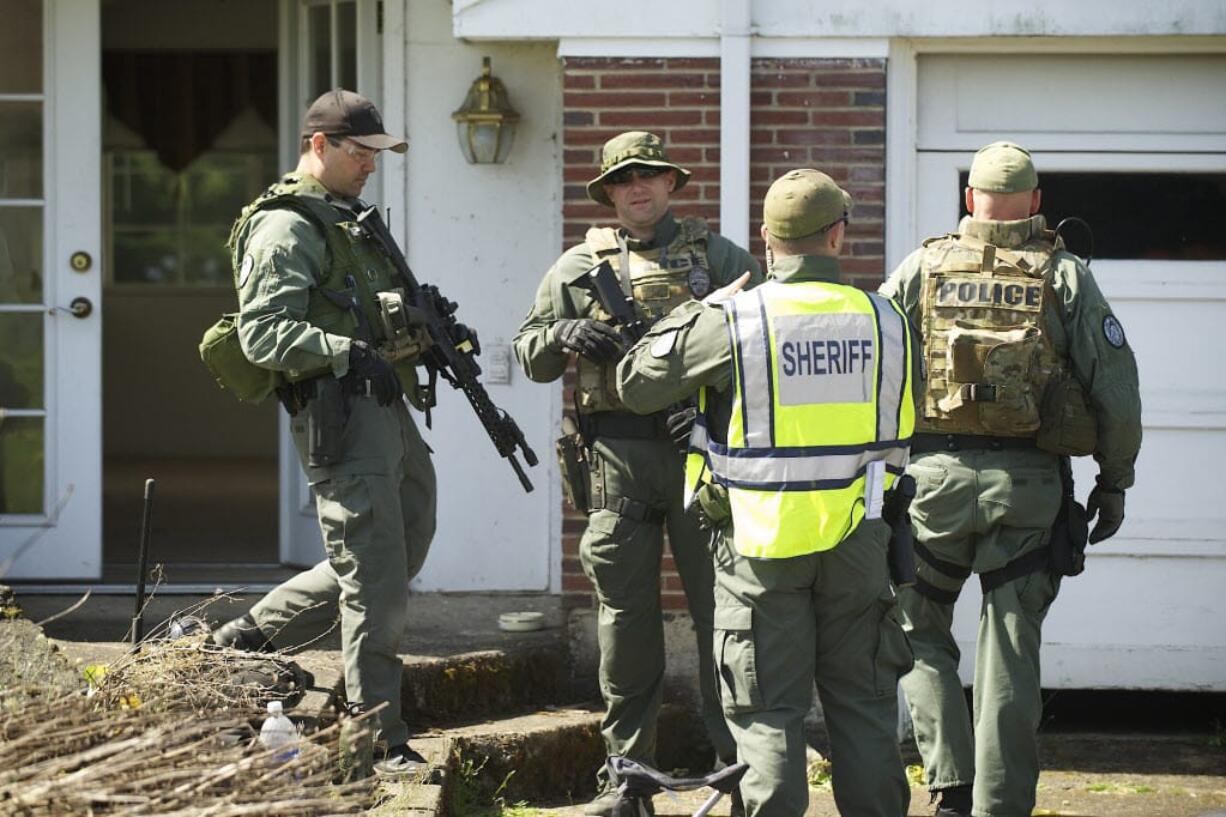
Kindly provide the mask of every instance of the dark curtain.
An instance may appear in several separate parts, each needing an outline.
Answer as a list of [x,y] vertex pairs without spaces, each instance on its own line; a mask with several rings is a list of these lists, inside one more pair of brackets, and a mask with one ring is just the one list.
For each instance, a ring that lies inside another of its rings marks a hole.
[[103,51],[102,71],[108,110],[117,119],[140,135],[169,169],[179,172],[205,151],[243,109],[250,104],[275,132],[277,125],[277,64],[275,51],[121,51]]

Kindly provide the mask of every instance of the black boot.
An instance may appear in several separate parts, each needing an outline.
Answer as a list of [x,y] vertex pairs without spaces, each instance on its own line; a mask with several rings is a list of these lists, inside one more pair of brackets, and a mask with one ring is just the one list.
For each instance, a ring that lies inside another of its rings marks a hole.
[[271,642],[261,631],[248,613],[219,627],[212,635],[212,642],[216,646],[251,652],[271,652],[276,651]]
[[972,787],[967,785],[935,791],[933,797],[939,797],[938,806],[934,817],[971,817],[972,799]]

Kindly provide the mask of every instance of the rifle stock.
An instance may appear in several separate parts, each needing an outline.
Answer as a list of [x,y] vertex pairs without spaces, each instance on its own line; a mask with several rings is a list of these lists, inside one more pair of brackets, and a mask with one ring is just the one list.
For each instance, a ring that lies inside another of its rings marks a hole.
[[458,305],[444,296],[436,286],[419,283],[409,266],[403,254],[374,206],[370,206],[357,214],[357,222],[383,249],[404,281],[410,303],[425,314],[427,328],[434,343],[423,356],[421,362],[429,372],[431,385],[428,390],[427,409],[435,404],[436,396],[433,386],[439,376],[463,393],[501,457],[508,460],[525,491],[530,492],[534,489],[517,456],[518,451],[529,467],[537,465],[538,459],[514,419],[505,411],[495,405],[479,379],[481,369],[475,358],[481,352],[476,334],[454,317]]

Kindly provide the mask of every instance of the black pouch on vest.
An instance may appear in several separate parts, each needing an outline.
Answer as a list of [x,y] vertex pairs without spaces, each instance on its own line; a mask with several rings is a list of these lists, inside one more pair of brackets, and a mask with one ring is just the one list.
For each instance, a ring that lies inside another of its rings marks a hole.
[[308,442],[308,466],[313,467],[331,466],[340,460],[343,434],[347,419],[347,403],[341,382],[335,378],[325,376],[314,381],[315,396],[306,403]]
[[572,419],[568,416],[564,416],[562,425],[563,435],[555,442],[565,498],[572,508],[581,513],[587,513],[590,508],[587,480],[588,468],[585,444]]
[[1075,576],[1083,572],[1085,564],[1085,552],[1088,541],[1089,526],[1086,509],[1074,499],[1071,465],[1068,457],[1061,457],[1060,469],[1063,492],[1062,503],[1053,525],[1050,545],[1051,551],[1051,570],[1058,576]]

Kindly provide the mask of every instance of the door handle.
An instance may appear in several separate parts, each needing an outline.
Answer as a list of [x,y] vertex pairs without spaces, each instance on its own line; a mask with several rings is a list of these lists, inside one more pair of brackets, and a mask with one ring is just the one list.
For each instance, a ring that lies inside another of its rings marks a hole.
[[53,314],[60,312],[82,319],[89,317],[92,313],[93,309],[92,301],[87,298],[82,296],[78,296],[71,301],[68,308],[56,306],[50,307],[49,312]]

